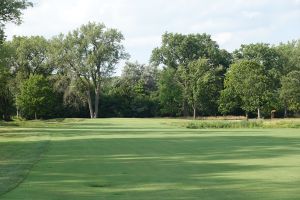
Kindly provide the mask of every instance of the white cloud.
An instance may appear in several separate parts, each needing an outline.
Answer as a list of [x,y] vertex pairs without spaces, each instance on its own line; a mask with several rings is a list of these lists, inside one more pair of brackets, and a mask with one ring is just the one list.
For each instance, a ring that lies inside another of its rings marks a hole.
[[299,37],[300,33],[299,23],[300,11],[300,0],[234,0],[230,1],[226,0],[216,0],[212,1],[200,0],[151,0],[153,1],[144,0],[35,0],[35,6],[25,11],[22,25],[18,26],[11,24],[7,26],[6,33],[10,39],[14,34],[21,35],[42,35],[49,38],[62,32],[65,33],[76,28],[89,21],[103,22],[109,27],[118,28],[124,35],[126,40],[124,43],[127,50],[131,55],[132,60],[137,60],[141,62],[147,62],[150,56],[152,49],[160,44],[161,36],[164,32],[197,33],[207,32],[219,43],[221,47],[230,50],[237,48],[243,43],[258,42],[263,42],[272,43],[282,41],[289,39],[298,39],[292,37]]
[[151,46],[155,45],[158,46],[160,42],[161,36],[159,35],[157,36],[149,36],[139,37],[135,37],[127,38],[125,42],[125,45],[129,47],[139,47]]
[[300,5],[300,0],[294,0],[294,2],[296,5]]
[[231,40],[233,36],[234,35],[230,32],[220,32],[222,33],[218,33],[212,36],[212,40],[213,39],[216,41],[222,46],[231,41]]
[[246,18],[253,19],[258,17],[261,16],[261,13],[256,11],[243,11],[242,13]]

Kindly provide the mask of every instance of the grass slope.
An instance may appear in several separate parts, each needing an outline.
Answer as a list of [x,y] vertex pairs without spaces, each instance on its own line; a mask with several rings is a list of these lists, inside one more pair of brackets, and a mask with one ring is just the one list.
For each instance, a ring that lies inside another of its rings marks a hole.
[[[5,200],[22,199],[26,200],[37,199],[49,200],[70,199],[76,200],[87,199],[120,199],[124,200],[159,199],[257,199],[300,199],[300,129],[188,129],[173,125],[183,123],[183,120],[163,119],[102,119],[92,120],[68,119],[68,120],[40,122],[27,122],[20,127],[0,127],[0,172],[6,167],[10,174],[1,173],[0,180],[12,184],[23,168],[22,176],[27,178],[15,189],[4,194],[0,198]],[[0,184],[0,192],[8,191],[7,184]],[[15,168],[4,164],[17,161]],[[27,177],[23,175],[32,167],[31,171]],[[24,166],[23,163],[32,163]],[[36,165],[31,166],[40,159]]]

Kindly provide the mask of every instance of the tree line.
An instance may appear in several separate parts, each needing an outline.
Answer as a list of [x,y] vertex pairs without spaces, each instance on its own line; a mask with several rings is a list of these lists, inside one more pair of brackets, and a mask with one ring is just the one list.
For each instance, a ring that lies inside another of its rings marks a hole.
[[[14,115],[28,119],[39,119],[71,117],[159,117],[199,116],[224,115],[245,115],[259,118],[269,117],[273,111],[279,116],[286,116],[299,113],[300,109],[300,39],[276,45],[261,43],[243,45],[231,53],[223,49],[207,34],[194,34],[166,33],[162,35],[161,45],[153,50],[148,64],[143,64],[136,62],[128,62],[129,56],[122,44],[125,38],[119,30],[110,28],[101,23],[90,22],[66,34],[60,34],[50,39],[46,39],[42,36],[14,36],[11,41],[7,41],[2,36],[0,47],[0,118],[8,120]],[[7,6],[15,7],[11,16],[0,19],[2,34],[4,25],[8,21],[20,22],[21,10],[33,5],[26,1],[13,0],[8,2],[20,2],[13,5],[8,4],[0,5],[0,10]],[[116,66],[123,60],[128,60],[123,67],[121,76],[115,76]]]

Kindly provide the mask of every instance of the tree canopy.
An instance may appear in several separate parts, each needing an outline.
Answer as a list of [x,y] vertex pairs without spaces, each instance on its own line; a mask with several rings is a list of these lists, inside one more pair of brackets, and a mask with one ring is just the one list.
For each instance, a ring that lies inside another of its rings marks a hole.
[[23,82],[20,93],[17,98],[16,102],[20,109],[21,107],[21,112],[23,116],[29,119],[47,118],[47,115],[49,118],[49,113],[52,113],[54,109],[55,105],[55,97],[52,86],[51,85],[49,81],[44,77],[40,75],[31,75],[27,80]]
[[[270,117],[270,113],[276,110],[279,116],[284,116],[300,113],[299,82],[300,47],[299,40],[273,45],[261,43],[243,45],[231,53],[219,47],[216,41],[212,40],[210,34],[197,34],[166,33],[162,35],[161,45],[152,51],[149,63],[128,62],[129,56],[123,44],[125,38],[119,30],[112,28],[108,28],[102,23],[90,22],[66,34],[60,34],[48,40],[42,36],[14,36],[11,41],[3,41],[0,48],[0,119],[10,120],[10,116],[16,115],[27,119],[59,117],[152,117],[161,116],[168,117],[191,116],[195,117],[200,116],[227,114],[240,115],[245,114],[259,118]],[[16,23],[20,22],[21,11],[32,4],[26,1],[18,1],[24,3],[24,7],[19,8],[19,15],[13,15]],[[122,72],[119,76],[115,74],[117,67],[123,67]],[[6,21],[14,19],[8,17]]]
[[[190,111],[190,107],[196,107],[194,106],[190,106],[191,102],[189,97],[190,97],[191,90],[189,87],[189,83],[191,78],[190,73],[191,63],[199,59],[207,59],[207,66],[210,66],[206,70],[215,69],[219,69],[219,77],[222,77],[231,61],[231,55],[227,52],[225,50],[221,50],[216,42],[211,39],[210,35],[206,34],[191,34],[185,35],[181,34],[165,33],[162,37],[162,43],[161,47],[155,48],[152,53],[151,62],[157,65],[161,64],[166,68],[172,68],[176,71],[175,75],[175,79],[180,87],[181,94],[182,111],[185,116],[189,115]],[[219,88],[222,88],[222,80],[219,83]]]
[[[62,35],[54,39],[54,43],[53,50],[55,53],[54,59],[56,59],[56,64],[68,73],[65,74],[71,77],[71,79],[75,79],[80,82],[81,91],[85,91],[83,95],[88,103],[91,118],[98,118],[99,103],[99,99],[102,83],[103,85],[103,80],[109,77],[114,73],[116,65],[119,61],[128,57],[121,42],[124,38],[119,30],[106,28],[104,24],[90,22],[86,25],[84,25],[77,29],[67,34],[66,36]],[[94,101],[91,99],[94,95]]]
[[[230,68],[226,75],[225,84],[225,94],[232,92],[237,95],[241,102],[241,108],[247,113],[257,110],[257,117],[261,119],[261,110],[268,105],[270,96],[272,92],[269,90],[272,83],[268,77],[264,72],[264,67],[256,62],[247,60],[242,60],[233,64]],[[228,100],[225,97],[224,100]]]
[[11,22],[16,24],[20,24],[22,21],[21,19],[22,11],[29,7],[33,6],[33,5],[30,1],[26,0],[1,0],[0,3],[0,42],[2,42],[4,38],[4,29],[5,25],[7,22]]

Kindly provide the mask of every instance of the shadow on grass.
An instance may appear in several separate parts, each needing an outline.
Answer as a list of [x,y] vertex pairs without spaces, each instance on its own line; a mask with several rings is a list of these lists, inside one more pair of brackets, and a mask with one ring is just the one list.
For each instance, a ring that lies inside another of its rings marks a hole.
[[[67,120],[61,119],[62,125],[57,127],[10,129],[4,129],[0,130],[0,159],[0,192],[9,190],[13,186],[5,187],[25,177],[29,170],[42,154],[46,141],[44,136],[48,136],[52,139],[49,151],[44,155],[42,160],[35,166],[26,180],[15,190],[1,197],[3,199],[42,199],[46,200],[71,199],[126,199],[130,200],[151,199],[276,199],[300,199],[299,187],[300,189],[300,164],[297,160],[300,154],[300,138],[293,132],[289,135],[262,129],[226,130],[198,130],[180,129],[148,125],[116,124],[78,121],[74,123]],[[38,141],[29,143],[30,138]],[[45,127],[45,122],[40,124]],[[14,140],[19,142],[10,142]]]
[[37,142],[1,142],[0,145],[0,196],[10,191],[18,186],[26,177],[30,171],[33,166],[38,162],[42,154],[46,151],[49,141],[39,141]]
[[0,121],[0,127],[19,127],[19,124],[15,122],[8,122]]
[[[300,184],[299,180],[284,180],[285,176],[280,176],[277,172],[286,171],[291,174],[300,169],[295,163],[280,163],[281,158],[297,156],[300,154],[300,138],[275,137],[271,136],[227,136],[185,137],[184,135],[180,138],[140,138],[92,139],[53,141],[50,149],[32,173],[31,178],[16,191],[15,195],[20,196],[26,192],[30,194],[27,199],[61,199],[62,196],[69,199],[197,199],[300,199],[300,194],[298,190]],[[276,177],[283,178],[276,181]]]

